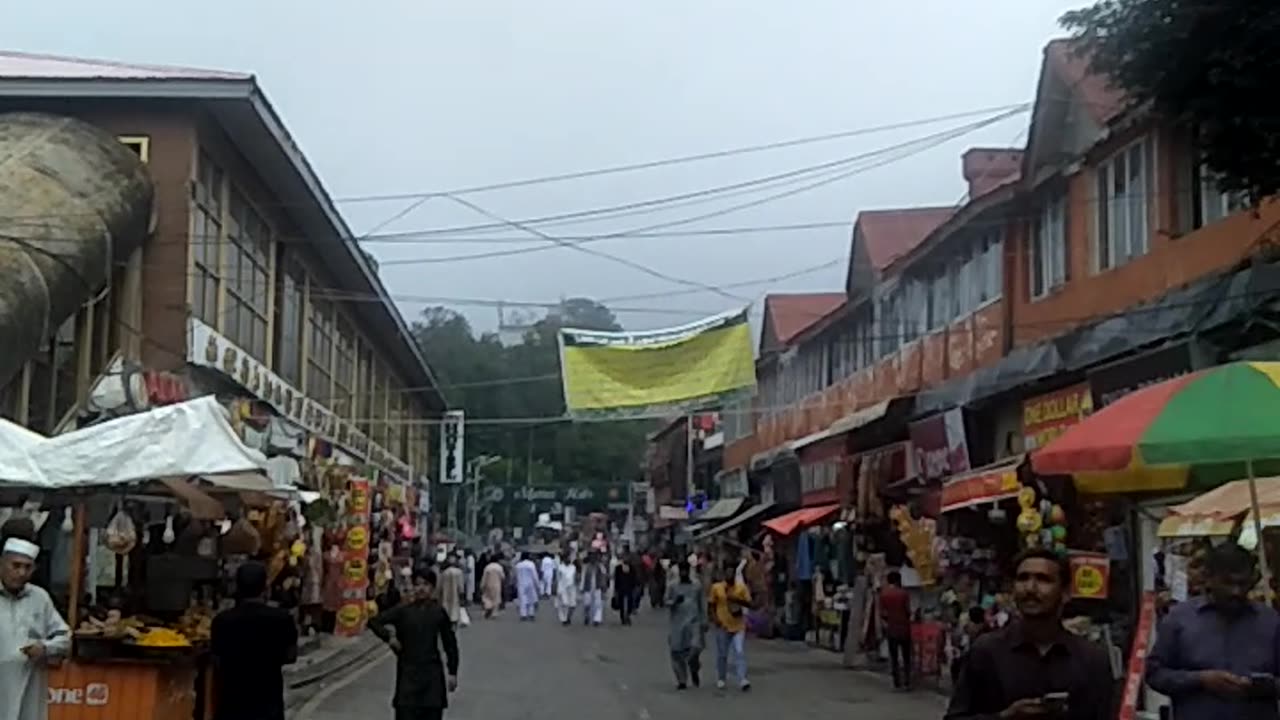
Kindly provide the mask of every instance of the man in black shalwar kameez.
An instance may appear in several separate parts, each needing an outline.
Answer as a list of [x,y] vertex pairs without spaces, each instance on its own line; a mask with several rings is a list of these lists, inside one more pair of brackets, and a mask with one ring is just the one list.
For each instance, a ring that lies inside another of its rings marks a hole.
[[[412,595],[409,602],[380,613],[369,621],[370,629],[397,654],[396,687],[393,702],[397,720],[439,720],[448,704],[447,694],[456,689],[459,663],[459,650],[453,625],[446,611],[434,598],[436,575],[431,569],[415,573]],[[443,647],[444,661],[439,653]]]

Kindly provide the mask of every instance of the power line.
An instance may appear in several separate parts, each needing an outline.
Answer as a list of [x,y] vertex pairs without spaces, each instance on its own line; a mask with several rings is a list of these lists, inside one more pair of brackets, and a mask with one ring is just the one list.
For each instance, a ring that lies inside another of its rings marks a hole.
[[334,201],[342,203],[407,200],[472,194],[623,173],[778,149],[934,124],[947,121],[1004,112],[1017,108],[1030,108],[1030,102],[1019,103],[942,115],[773,142],[635,163],[610,166],[589,170],[548,175],[438,191],[346,197]]

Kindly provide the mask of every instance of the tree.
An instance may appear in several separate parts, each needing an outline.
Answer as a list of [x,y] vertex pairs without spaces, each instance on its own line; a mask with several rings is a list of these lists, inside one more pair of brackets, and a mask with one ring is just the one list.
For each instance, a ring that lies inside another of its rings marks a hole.
[[1202,158],[1224,191],[1243,192],[1256,201],[1280,191],[1280,109],[1273,97],[1276,78],[1280,77],[1280,3],[1254,0],[1102,0],[1092,6],[1063,15],[1062,24],[1074,33],[1094,72],[1108,76],[1116,88],[1125,92],[1134,107],[1148,107],[1160,116],[1193,128]]
[[594,300],[574,297],[536,323],[520,342],[506,347],[492,334],[477,335],[464,316],[445,308],[428,308],[413,326],[413,334],[436,375],[451,406],[463,409],[472,418],[531,419],[529,423],[473,424],[466,431],[466,453],[470,458],[483,454],[505,458],[485,472],[488,480],[511,478],[513,482],[523,483],[528,475],[537,485],[549,482],[580,485],[632,480],[643,454],[646,425],[641,422],[607,422],[579,425],[559,420],[565,412],[560,379],[558,332],[561,327],[616,331],[622,329],[613,312]]

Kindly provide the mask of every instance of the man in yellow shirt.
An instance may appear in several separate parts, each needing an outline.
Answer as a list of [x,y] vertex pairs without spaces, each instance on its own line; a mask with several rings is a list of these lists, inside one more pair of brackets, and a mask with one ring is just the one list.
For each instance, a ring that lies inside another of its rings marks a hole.
[[751,602],[750,592],[745,584],[735,578],[735,569],[731,564],[717,569],[708,597],[711,618],[715,626],[717,687],[723,689],[726,685],[729,658],[732,654],[735,671],[742,690],[747,692],[751,686],[747,674],[747,665],[745,653],[746,614]]

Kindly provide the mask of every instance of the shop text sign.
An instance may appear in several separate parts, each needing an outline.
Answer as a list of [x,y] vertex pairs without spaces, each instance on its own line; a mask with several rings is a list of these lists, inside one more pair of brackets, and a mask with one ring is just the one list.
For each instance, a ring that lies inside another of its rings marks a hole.
[[48,687],[49,701],[50,705],[63,705],[99,707],[107,706],[110,702],[110,686],[106,683],[95,682],[86,684],[82,687]]
[[946,512],[998,500],[1016,495],[1020,486],[1016,467],[1009,467],[970,477],[959,478],[946,483],[942,488],[941,511]]
[[1100,553],[1072,552],[1069,557],[1069,563],[1071,583],[1071,597],[1075,599],[1106,599],[1108,595],[1110,561],[1107,555]]
[[962,409],[957,408],[911,424],[909,428],[909,435],[912,445],[912,458],[916,475],[925,480],[934,480],[969,470],[970,464]]
[[1083,383],[1044,395],[1029,399],[1023,403],[1023,426],[1024,446],[1027,451],[1043,448],[1067,429],[1092,413],[1093,409],[1093,397],[1089,383]]

